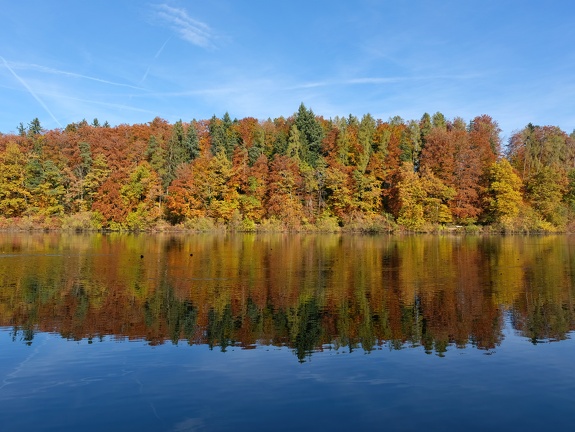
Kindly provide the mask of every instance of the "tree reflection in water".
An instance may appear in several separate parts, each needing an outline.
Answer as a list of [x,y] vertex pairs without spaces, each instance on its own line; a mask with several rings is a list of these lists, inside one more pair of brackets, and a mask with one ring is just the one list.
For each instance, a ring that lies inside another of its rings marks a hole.
[[512,327],[534,343],[564,339],[574,327],[573,280],[573,240],[563,236],[525,237],[377,236],[326,235],[127,235],[3,234],[0,238],[0,326],[13,328],[13,339],[32,345],[35,331],[56,332],[69,339],[97,339],[109,335],[119,338],[148,340],[150,344],[174,343],[205,344],[224,351],[231,345],[249,349],[259,345],[289,346],[302,363],[315,351],[328,349],[369,351],[385,346],[390,349],[422,346],[424,351],[442,356],[451,348],[471,346],[489,351],[501,343],[505,319],[509,317]]

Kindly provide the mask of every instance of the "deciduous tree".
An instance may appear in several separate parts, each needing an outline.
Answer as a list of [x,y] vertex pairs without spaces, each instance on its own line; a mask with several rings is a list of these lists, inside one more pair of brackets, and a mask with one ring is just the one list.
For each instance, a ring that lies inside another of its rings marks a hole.
[[501,159],[493,164],[490,170],[490,185],[488,190],[489,196],[488,200],[491,220],[495,222],[509,223],[518,215],[522,202],[522,193],[521,195],[522,182],[509,162],[505,159]]
[[21,150],[19,146],[13,143],[9,143],[3,154],[0,154],[0,214],[9,217],[22,215],[26,211],[31,194],[25,186],[27,157]]

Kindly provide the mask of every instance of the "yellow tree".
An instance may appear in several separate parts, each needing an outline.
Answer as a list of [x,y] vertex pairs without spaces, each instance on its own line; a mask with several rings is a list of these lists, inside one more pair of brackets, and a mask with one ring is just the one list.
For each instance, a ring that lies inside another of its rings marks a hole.
[[261,221],[265,214],[264,200],[267,192],[269,171],[268,164],[268,160],[265,154],[261,154],[250,169],[250,174],[248,178],[248,190],[246,195],[241,202],[243,214],[247,218],[257,222]]
[[13,143],[9,143],[6,148],[5,152],[0,156],[0,214],[4,216],[19,216],[27,210],[28,204],[31,194],[25,187],[27,156],[22,153],[18,145]]
[[413,162],[404,162],[400,169],[400,180],[398,184],[398,198],[400,206],[397,222],[409,229],[417,230],[422,228],[425,223],[439,224],[452,222],[452,215],[449,207],[449,203],[455,195],[455,189],[446,185],[437,177],[433,173],[429,168],[424,167],[420,174],[414,172]]
[[449,204],[452,199],[456,196],[456,190],[452,187],[445,185],[440,179],[435,176],[431,170],[423,168],[420,174],[420,179],[425,195],[423,202],[424,204],[424,216],[427,222],[438,224],[448,223],[452,222],[452,215]]
[[233,166],[222,149],[209,161],[208,170],[206,174],[204,186],[209,198],[209,215],[215,218],[229,221],[235,211],[239,206],[239,194],[235,185],[230,184],[233,172]]
[[426,193],[418,174],[414,172],[413,165],[411,162],[404,162],[400,168],[399,175],[399,181],[397,185],[397,191],[399,207],[399,213],[397,219],[398,224],[412,230],[418,230],[425,224],[424,213],[424,207],[423,202],[426,196]]
[[351,214],[353,207],[353,191],[350,182],[349,174],[350,168],[333,160],[331,165],[326,168],[325,175],[326,203],[335,216],[342,220]]
[[490,184],[488,190],[489,197],[488,200],[491,216],[494,222],[509,223],[518,215],[522,202],[522,196],[521,192],[522,182],[507,159],[501,159],[492,165],[490,171]]
[[109,168],[105,156],[99,152],[95,157],[89,170],[85,176],[82,183],[82,192],[87,209],[90,209],[99,188],[108,177],[111,172]]
[[243,145],[239,145],[234,150],[232,162],[233,167],[230,179],[227,183],[230,188],[231,194],[227,195],[234,200],[234,208],[239,207],[240,215],[254,222],[259,222],[265,213],[263,206],[263,197],[265,196],[267,173],[267,159],[264,154],[260,154],[254,162],[253,166],[249,167],[249,160],[250,156],[249,151]]
[[382,194],[381,182],[377,179],[373,173],[363,173],[359,170],[355,170],[352,172],[353,184],[353,191],[354,207],[358,209],[363,213],[367,215],[373,215],[378,213],[381,208]]
[[126,184],[119,190],[128,211],[125,223],[128,228],[133,229],[140,229],[158,219],[160,213],[158,200],[162,193],[162,188],[161,181],[156,172],[152,170],[148,162],[143,162],[132,171]]

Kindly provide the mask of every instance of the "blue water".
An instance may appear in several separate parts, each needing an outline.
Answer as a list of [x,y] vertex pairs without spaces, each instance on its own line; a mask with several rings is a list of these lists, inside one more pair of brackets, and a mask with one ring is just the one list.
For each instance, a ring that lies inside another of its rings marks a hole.
[[575,302],[575,239],[570,236],[322,236],[231,235],[221,236],[32,235],[0,233],[0,432],[57,431],[411,431],[535,431],[575,430]]
[[51,333],[38,333],[30,346],[17,339],[12,341],[11,329],[0,330],[0,423],[2,431],[73,431],[132,430],[136,431],[313,430],[500,430],[572,430],[575,417],[575,344],[572,338],[559,342],[532,344],[524,337],[516,335],[508,323],[504,330],[504,340],[495,350],[487,351],[470,347],[460,349],[450,345],[444,357],[425,353],[422,346],[391,350],[385,346],[372,351],[325,348],[312,354],[302,364],[288,347],[257,346],[253,350],[230,346],[226,352],[184,342],[151,346],[145,342],[111,338],[71,341]]

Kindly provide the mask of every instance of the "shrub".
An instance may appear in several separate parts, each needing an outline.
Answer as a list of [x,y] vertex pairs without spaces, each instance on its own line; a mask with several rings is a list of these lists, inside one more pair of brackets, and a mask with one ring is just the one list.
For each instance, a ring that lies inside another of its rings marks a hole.
[[216,222],[212,218],[208,217],[199,217],[191,219],[185,219],[184,224],[185,229],[199,232],[203,232],[216,231],[217,229]]
[[318,231],[327,232],[335,232],[340,231],[339,223],[337,217],[325,213],[320,216],[317,220],[315,225]]
[[241,231],[244,232],[255,232],[256,230],[256,225],[254,221],[248,218],[244,218],[242,221]]
[[63,217],[62,222],[62,230],[79,231],[91,231],[100,230],[102,227],[101,216],[100,214],[87,211],[84,211]]

